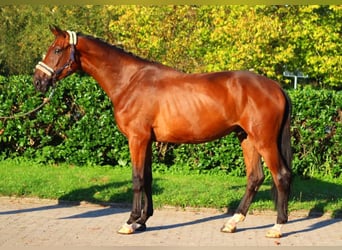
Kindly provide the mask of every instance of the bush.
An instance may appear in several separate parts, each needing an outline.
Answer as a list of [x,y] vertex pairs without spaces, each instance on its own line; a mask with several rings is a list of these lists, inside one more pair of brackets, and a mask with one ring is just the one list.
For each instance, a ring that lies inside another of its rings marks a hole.
[[294,162],[294,170],[297,174],[304,175],[324,175],[337,177],[341,175],[342,171],[342,149],[341,145],[342,139],[342,91],[337,92],[326,90],[314,90],[308,86],[300,91],[291,91],[290,94],[293,104],[293,108],[292,137],[293,141],[292,145],[295,153]]
[[[110,100],[91,77],[74,74],[68,78],[58,83],[55,93],[50,102],[39,111],[28,116],[14,119],[0,119],[0,156],[4,158],[22,156],[34,159],[40,162],[58,163],[63,162],[80,165],[87,164],[96,164],[127,165],[131,162],[126,138],[119,132],[115,124]],[[342,155],[342,96],[341,92],[329,90],[317,90],[305,87],[301,89],[289,91],[293,103],[292,134],[294,157],[293,169],[295,174],[304,176],[323,175],[334,177],[341,177]],[[160,143],[154,147],[154,162],[160,162],[155,166],[161,170],[165,168],[179,168],[189,171],[205,172],[212,171],[218,171],[240,176],[245,173],[241,148],[238,141],[233,134],[219,140],[199,145],[177,145]],[[13,76],[9,77],[0,77],[0,116],[8,116],[28,111],[38,106],[42,101],[43,96],[35,92],[32,82],[32,78],[27,76]]]
[[[11,156],[22,155],[43,162],[57,162],[64,161],[81,165],[86,163],[103,164],[109,163],[116,164],[126,160],[128,156],[126,139],[118,131],[113,119],[111,102],[92,78],[73,75],[59,84],[49,104],[45,105],[43,109],[32,115],[15,119],[8,119],[0,122],[0,142],[2,155],[6,157]],[[16,113],[25,112],[37,106],[42,102],[42,98],[34,90],[31,77],[21,76],[14,76],[7,78],[2,77],[1,87],[2,91],[0,96],[1,110],[6,110],[0,116],[8,116]]]

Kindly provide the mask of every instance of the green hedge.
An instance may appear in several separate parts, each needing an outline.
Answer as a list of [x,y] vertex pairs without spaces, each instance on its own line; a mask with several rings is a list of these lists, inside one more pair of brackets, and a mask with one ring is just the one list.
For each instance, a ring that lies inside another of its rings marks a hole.
[[[58,83],[53,99],[39,111],[28,116],[14,119],[0,119],[0,156],[4,158],[21,156],[34,159],[40,162],[47,162],[51,163],[66,162],[79,165],[90,164],[97,164],[126,165],[130,164],[130,157],[126,138],[117,130],[113,116],[111,102],[93,79],[87,76],[74,75]],[[342,170],[342,96],[341,92],[328,90],[315,90],[311,88],[303,88],[288,91],[293,103],[292,135],[294,155],[294,161],[293,168],[295,173],[303,176],[322,175],[334,177],[341,176]],[[240,176],[245,174],[241,148],[234,134],[213,142],[196,145],[188,145],[158,144],[154,146],[154,157],[155,167],[161,170],[167,168],[201,172],[212,171],[218,171]],[[31,76],[18,76],[4,77],[0,76],[0,117],[9,116],[29,111],[41,104],[43,96],[35,92]]]

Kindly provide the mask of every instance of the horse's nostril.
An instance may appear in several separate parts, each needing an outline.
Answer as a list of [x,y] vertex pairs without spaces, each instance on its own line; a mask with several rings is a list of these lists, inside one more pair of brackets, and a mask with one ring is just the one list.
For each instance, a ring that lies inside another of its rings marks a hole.
[[36,87],[40,86],[40,80],[35,80],[34,83]]

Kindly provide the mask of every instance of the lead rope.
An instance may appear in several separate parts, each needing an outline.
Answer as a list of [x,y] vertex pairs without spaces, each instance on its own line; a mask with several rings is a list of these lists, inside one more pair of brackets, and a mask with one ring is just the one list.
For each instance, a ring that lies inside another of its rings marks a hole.
[[36,112],[39,110],[48,103],[51,99],[55,91],[53,88],[50,94],[47,98],[44,98],[42,103],[40,105],[33,109],[27,112],[13,115],[11,116],[0,116],[0,120],[5,120],[3,121],[10,119],[14,119],[24,117]]
[[[42,103],[38,106],[32,110],[28,112],[14,115],[10,116],[6,116],[0,117],[0,120],[14,119],[27,116],[38,111],[50,101],[55,91],[53,88],[48,98],[44,98]],[[36,69],[43,71],[46,74],[51,77],[54,73],[56,73],[53,69],[44,63],[40,62],[36,65]],[[66,31],[69,35],[69,43],[71,46],[75,46],[77,43],[77,33],[73,31]],[[70,57],[74,57],[74,56],[72,52]],[[74,58],[70,59],[74,60]],[[74,51],[74,47],[71,48],[73,48]],[[65,67],[61,68],[64,69],[64,68]]]

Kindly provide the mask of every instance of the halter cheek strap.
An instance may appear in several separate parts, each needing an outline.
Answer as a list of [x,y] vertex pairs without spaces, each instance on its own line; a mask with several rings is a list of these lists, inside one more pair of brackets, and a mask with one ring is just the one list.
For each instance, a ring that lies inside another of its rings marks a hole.
[[60,69],[56,70],[56,71],[43,62],[42,61],[38,62],[38,63],[35,68],[41,71],[50,77],[52,77],[55,73],[55,75],[59,75],[65,68],[70,67],[71,63],[75,61],[75,46],[77,43],[77,34],[76,32],[67,30],[67,32],[69,35],[69,44],[70,44],[72,49],[70,54],[70,58],[68,62]]

